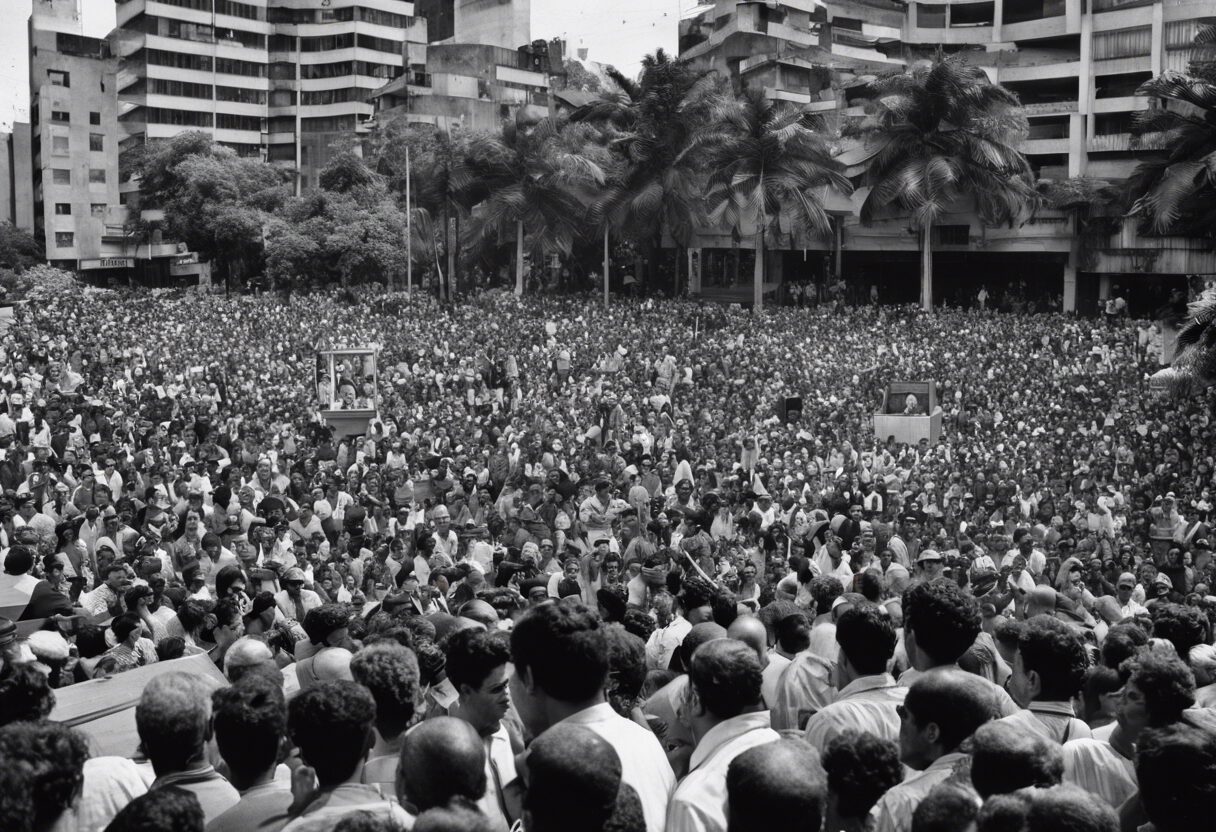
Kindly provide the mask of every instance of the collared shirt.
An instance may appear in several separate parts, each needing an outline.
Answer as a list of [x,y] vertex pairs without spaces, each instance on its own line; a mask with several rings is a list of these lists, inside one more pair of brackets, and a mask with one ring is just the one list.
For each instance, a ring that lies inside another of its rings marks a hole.
[[1063,744],[1071,740],[1092,738],[1091,730],[1086,723],[1076,718],[1072,705],[1068,702],[1036,702],[1030,703],[1027,709],[1001,719],[1001,721],[1038,734],[1056,743]]
[[384,796],[376,786],[350,783],[345,783],[332,789],[324,791],[313,799],[294,820],[283,827],[283,832],[319,832],[331,830],[347,815],[362,811],[368,812],[381,819],[387,819],[396,826],[407,830],[413,828],[414,818],[394,800]]
[[674,774],[659,742],[653,733],[633,722],[618,715],[608,703],[604,702],[567,717],[564,722],[583,726],[595,732],[611,744],[620,758],[622,769],[622,780],[632,786],[638,794],[643,810],[648,832],[664,832],[668,805],[675,783]]
[[87,759],[83,769],[83,779],[80,796],[52,828],[52,832],[103,832],[120,810],[132,800],[146,793],[152,779],[151,773],[125,757],[104,756]]
[[775,706],[781,675],[793,660],[773,650],[768,650],[768,662],[762,671],[762,698],[766,706],[771,709]]
[[872,832],[910,832],[913,815],[918,806],[934,787],[953,778],[969,783],[969,773],[966,769],[969,755],[956,752],[941,756],[922,772],[887,791],[871,811],[870,816],[873,823]]
[[810,716],[825,707],[835,699],[835,691],[832,684],[832,665],[824,659],[810,652],[804,652],[797,655],[782,674],[777,686],[776,700],[772,709],[772,725],[777,730],[802,730]]
[[839,645],[836,639],[837,626],[831,619],[830,613],[817,616],[811,627],[809,645],[807,651],[831,663],[835,663],[839,656]]
[[240,800],[235,806],[221,814],[207,825],[206,832],[278,832],[290,819],[288,811],[293,801],[293,796],[288,784],[278,780],[272,780],[247,789],[240,793]]
[[1096,739],[1077,739],[1063,744],[1064,772],[1062,781],[1075,785],[1092,794],[1099,796],[1117,810],[1127,799],[1138,792],[1138,783],[1136,775],[1134,761],[1123,756],[1108,741]]
[[667,817],[667,832],[725,832],[727,825],[727,800],[726,777],[728,767],[734,758],[748,749],[777,740],[781,737],[771,728],[769,711],[761,711],[740,715],[726,720],[713,727],[698,743],[691,757],[689,773],[676,789],[671,801]]
[[646,646],[647,666],[652,669],[667,669],[672,656],[690,631],[693,626],[682,616],[676,616],[668,626],[652,632]]
[[503,791],[518,778],[513,747],[506,723],[501,723],[495,732],[482,738],[486,753],[486,765],[487,786],[484,796],[476,803],[495,830],[504,830],[510,827],[512,820]]
[[882,739],[898,742],[901,721],[896,709],[906,698],[908,689],[897,684],[889,673],[856,678],[839,691],[834,701],[810,717],[806,726],[806,740],[822,753],[831,741],[845,730],[854,729],[870,733]]
[[149,788],[149,791],[161,788],[173,787],[189,792],[197,798],[203,812],[205,825],[237,804],[240,799],[239,792],[220,774],[212,766],[208,765],[203,767],[183,772],[177,772],[158,777]]

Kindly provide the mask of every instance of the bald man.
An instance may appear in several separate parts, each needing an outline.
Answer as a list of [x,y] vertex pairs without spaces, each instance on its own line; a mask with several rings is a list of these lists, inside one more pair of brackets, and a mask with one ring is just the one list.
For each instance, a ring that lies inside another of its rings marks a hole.
[[734,620],[727,629],[728,637],[742,642],[754,650],[760,662],[761,668],[766,666],[769,658],[768,651],[768,634],[764,624],[754,615],[741,615]]
[[459,610],[459,617],[479,623],[487,629],[494,630],[498,628],[499,622],[499,617],[495,609],[487,602],[481,599],[473,599],[462,605]]
[[459,796],[476,803],[486,792],[485,752],[481,737],[469,723],[459,719],[443,716],[422,722],[405,735],[397,772],[396,791],[398,798],[415,816],[433,807],[447,805],[452,798]]
[[594,732],[580,725],[560,723],[543,732],[530,746],[527,758],[529,786],[524,805],[524,827],[531,832],[563,832],[582,829],[601,829],[613,813],[621,786],[622,764],[613,746]]

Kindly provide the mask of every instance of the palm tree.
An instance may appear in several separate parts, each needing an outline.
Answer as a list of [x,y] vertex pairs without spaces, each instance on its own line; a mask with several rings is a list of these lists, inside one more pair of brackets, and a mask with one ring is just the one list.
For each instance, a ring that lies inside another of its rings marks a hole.
[[932,226],[963,198],[970,198],[984,224],[1013,223],[1035,200],[1030,167],[1017,145],[1027,134],[1027,122],[1014,93],[990,81],[982,69],[967,65],[952,56],[933,61],[872,82],[873,99],[866,117],[854,130],[874,152],[866,174],[871,190],[861,207],[860,218],[866,224],[882,211],[894,207],[908,212],[918,233],[921,258],[921,301],[923,309],[933,309]]
[[737,235],[746,224],[755,228],[754,309],[759,312],[763,303],[764,260],[768,235],[779,236],[786,227],[791,237],[797,232],[829,235],[831,222],[823,203],[828,188],[848,196],[853,188],[833,158],[818,117],[786,102],[768,100],[760,89],[748,88],[738,95],[728,94],[717,97],[712,117],[707,123],[699,145],[705,149],[705,165],[709,173],[706,197],[713,219],[725,222]]
[[1133,132],[1140,144],[1164,149],[1163,157],[1141,163],[1128,181],[1128,193],[1133,201],[1130,212],[1143,218],[1148,229],[1154,233],[1216,238],[1216,84],[1201,78],[1168,72],[1143,84],[1137,92],[1160,104],[1138,114]]
[[532,125],[520,122],[507,124],[500,134],[480,134],[471,138],[466,159],[472,178],[465,197],[473,209],[469,237],[475,248],[515,237],[516,295],[522,295],[524,288],[523,255],[527,243],[537,257],[554,252],[569,257],[576,239],[583,233],[587,207],[605,181],[604,163],[608,161],[606,149],[595,147],[593,129],[586,125],[572,125],[558,119],[546,118]]
[[599,98],[574,112],[571,120],[596,124],[604,130],[611,145],[624,163],[620,175],[610,178],[590,214],[606,235],[611,228],[646,249],[654,250],[660,245],[663,229],[677,242],[677,275],[680,250],[689,243],[698,206],[699,160],[690,152],[695,136],[708,114],[709,95],[720,83],[714,75],[692,69],[688,61],[671,58],[662,48],[642,59],[642,74],[636,82],[611,69],[608,73],[620,90],[602,92]]

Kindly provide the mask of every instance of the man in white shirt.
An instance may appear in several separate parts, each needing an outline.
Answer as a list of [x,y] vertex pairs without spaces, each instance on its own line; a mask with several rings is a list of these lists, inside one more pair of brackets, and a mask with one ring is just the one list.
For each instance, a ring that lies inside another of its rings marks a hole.
[[1119,575],[1116,585],[1116,601],[1118,602],[1121,618],[1127,618],[1147,613],[1147,608],[1135,600],[1133,596],[1137,583],[1135,575],[1129,572],[1125,572]]
[[832,739],[849,729],[859,730],[893,742],[899,740],[900,720],[897,709],[906,697],[908,689],[899,685],[887,671],[888,663],[894,654],[896,643],[896,632],[890,618],[877,606],[866,605],[847,609],[838,620],[836,638],[841,647],[835,673],[838,690],[834,701],[810,717],[806,727],[806,740],[823,754]]
[[651,731],[617,714],[605,700],[604,689],[608,674],[608,644],[597,615],[579,600],[567,599],[559,602],[549,602],[533,608],[516,623],[511,635],[511,651],[514,670],[510,684],[511,698],[527,730],[537,738],[556,723],[579,725],[590,729],[612,745],[621,760],[622,781],[632,786],[640,799],[648,832],[663,832],[675,778],[659,740]]
[[901,723],[899,734],[900,760],[918,773],[886,792],[870,813],[873,832],[911,832],[914,811],[934,787],[949,780],[968,785],[967,755],[960,750],[962,743],[991,718],[990,698],[983,679],[961,670],[945,670],[924,675],[910,688],[903,704],[898,706]]
[[807,649],[810,643],[810,623],[806,615],[802,610],[792,608],[787,612],[778,612],[771,623],[775,641],[767,656],[769,660],[763,670],[762,695],[767,708],[775,707],[780,681],[785,670],[799,654]]
[[676,789],[668,809],[667,832],[727,832],[726,774],[732,759],[750,748],[778,740],[779,736],[770,726],[769,714],[761,700],[761,666],[753,649],[735,639],[721,639],[706,643],[694,654],[683,712],[697,743],[690,760],[689,773]]
[[1025,622],[1019,634],[1009,689],[1016,702],[1027,709],[1001,720],[1060,744],[1073,739],[1089,738],[1091,734],[1089,727],[1075,716],[1071,700],[1080,691],[1088,664],[1088,656],[1081,640],[1074,629],[1065,623],[1047,615],[1037,615]]

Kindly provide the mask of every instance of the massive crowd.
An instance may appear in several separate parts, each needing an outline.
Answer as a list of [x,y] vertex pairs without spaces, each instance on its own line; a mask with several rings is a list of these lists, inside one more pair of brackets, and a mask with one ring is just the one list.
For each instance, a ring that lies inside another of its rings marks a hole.
[[[326,294],[280,298],[90,293],[21,309],[2,340],[0,380],[0,828],[19,830],[600,830],[917,830],[1201,830],[1216,816],[1216,617],[1210,520],[1216,478],[1210,400],[1155,397],[1146,378],[1159,365],[1161,334],[1149,322],[840,305],[750,312],[680,301],[616,301],[607,311],[581,297],[485,295],[445,306],[423,296]],[[55,720],[57,690],[140,679],[133,737],[122,755],[98,755],[88,718],[72,729]],[[890,381],[930,381],[941,409],[941,439],[905,445],[874,433],[873,417]],[[335,436],[319,415],[318,397],[342,390],[379,408],[358,437]],[[318,349],[377,349],[377,374],[352,360],[324,379]]]

